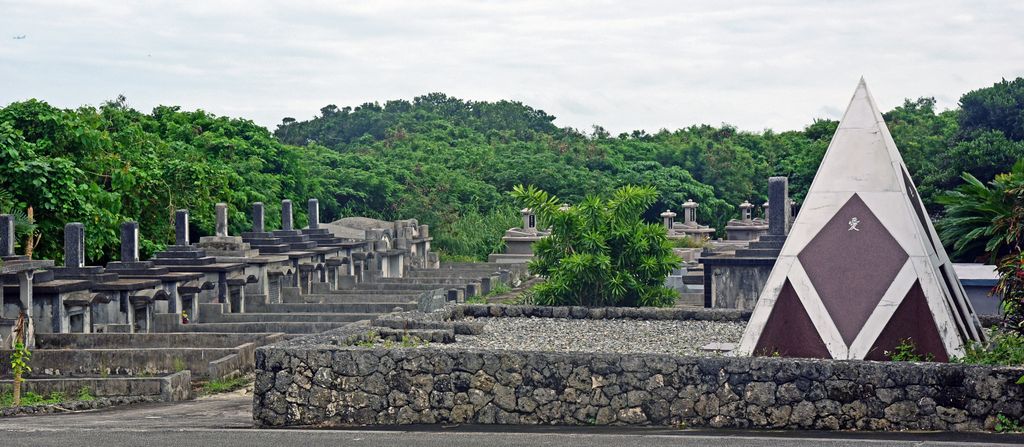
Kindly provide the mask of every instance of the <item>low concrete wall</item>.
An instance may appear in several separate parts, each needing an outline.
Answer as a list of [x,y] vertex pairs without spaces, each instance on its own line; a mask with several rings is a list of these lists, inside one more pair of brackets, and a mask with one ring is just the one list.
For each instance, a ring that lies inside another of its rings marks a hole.
[[[93,396],[106,398],[120,396],[148,396],[164,402],[186,400],[191,398],[191,375],[189,371],[183,371],[161,377],[137,377],[73,378],[35,378],[27,380],[22,384],[23,392],[33,392],[43,395],[47,395],[53,392],[59,392],[69,396],[77,396],[79,391],[83,388],[88,388]],[[14,383],[10,380],[0,380],[0,388],[10,388]]]
[[704,306],[710,308],[753,309],[775,263],[775,259],[758,258],[707,257],[699,259],[704,265]]
[[[368,330],[364,327],[350,327],[257,349],[254,418],[259,427],[315,425],[330,426],[436,423],[602,425],[617,424],[752,428],[969,431],[993,428],[997,413],[1020,419],[1024,386],[1014,384],[1024,369],[954,364],[680,356],[501,351],[462,351],[450,348],[372,349],[353,346]],[[668,317],[679,311],[710,317],[715,311],[560,308],[525,306],[458,306],[448,315],[541,316],[580,318],[627,318],[644,314]]]

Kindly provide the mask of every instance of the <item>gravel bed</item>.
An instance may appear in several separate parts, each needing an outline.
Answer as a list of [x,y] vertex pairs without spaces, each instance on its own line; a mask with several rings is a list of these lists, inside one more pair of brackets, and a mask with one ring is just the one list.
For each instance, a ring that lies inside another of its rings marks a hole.
[[[642,320],[620,319],[592,320],[548,318],[507,318],[479,318],[475,320],[487,323],[482,334],[474,336],[456,335],[457,343],[446,346],[455,349],[487,349],[564,352],[650,353],[684,355],[709,355],[702,347],[712,342],[725,343],[739,343],[746,322],[727,322],[684,320]],[[432,343],[431,347],[444,347]]]

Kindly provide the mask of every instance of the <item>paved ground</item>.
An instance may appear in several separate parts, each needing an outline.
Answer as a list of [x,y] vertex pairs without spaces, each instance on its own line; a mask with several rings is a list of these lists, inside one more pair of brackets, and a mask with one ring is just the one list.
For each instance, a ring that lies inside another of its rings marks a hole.
[[359,446],[508,446],[741,446],[785,447],[982,446],[1024,445],[1024,436],[1015,435],[926,433],[922,434],[896,433],[754,432],[728,430],[710,431],[639,428],[596,427],[526,427],[470,426],[456,427],[424,426],[344,430],[253,430],[250,413],[251,398],[248,394],[234,393],[228,395],[170,404],[146,404],[124,408],[67,414],[16,417],[0,419],[0,443],[3,447],[42,446],[164,446],[185,447],[270,445],[312,447],[334,445]]

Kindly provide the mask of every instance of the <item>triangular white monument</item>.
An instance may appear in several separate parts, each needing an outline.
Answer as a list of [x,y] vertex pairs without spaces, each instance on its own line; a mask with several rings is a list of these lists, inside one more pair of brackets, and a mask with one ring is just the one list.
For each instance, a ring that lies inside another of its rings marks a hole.
[[887,353],[909,338],[918,353],[942,361],[963,354],[965,341],[985,338],[979,322],[930,221],[902,159],[865,82],[861,79],[812,183],[799,214],[756,305],[737,352],[742,355],[772,355],[845,359],[887,359]]

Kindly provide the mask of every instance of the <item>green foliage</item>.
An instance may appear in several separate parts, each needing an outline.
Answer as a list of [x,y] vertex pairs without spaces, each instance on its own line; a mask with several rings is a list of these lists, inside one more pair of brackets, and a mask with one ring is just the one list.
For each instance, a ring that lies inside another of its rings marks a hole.
[[892,361],[915,362],[930,362],[934,360],[934,355],[930,353],[922,354],[918,353],[916,344],[912,339],[908,338],[906,339],[902,339],[898,345],[896,346],[894,351],[887,351],[883,353]]
[[173,369],[175,372],[179,372],[183,371],[188,368],[187,367],[187,366],[183,359],[177,357],[173,359]]
[[[34,392],[30,391],[23,394],[20,401],[19,406],[51,405],[66,402],[70,400],[64,393],[55,391],[45,395],[41,395]],[[12,392],[8,391],[0,392],[0,408],[9,407],[14,407],[14,397]]]
[[997,175],[987,186],[968,172],[963,174],[964,183],[956,188],[937,197],[938,203],[945,206],[945,217],[937,222],[937,229],[943,241],[952,241],[953,255],[980,258],[987,256],[989,263],[1020,249],[1019,245],[1024,233],[1024,158],[1014,164],[1010,172]]
[[551,235],[535,243],[533,247],[535,258],[530,263],[530,271],[547,279],[535,287],[535,302],[544,305],[626,306],[668,306],[674,303],[677,294],[663,285],[666,276],[679,265],[680,259],[674,255],[663,227],[658,224],[645,223],[641,216],[656,200],[658,191],[649,187],[623,186],[606,198],[588,196],[574,206],[563,206],[558,198],[532,186],[514,188],[513,195],[524,207],[533,208],[540,226],[550,227]]
[[1011,433],[1024,432],[1024,425],[1020,420],[1012,419],[1008,416],[1000,412],[996,417],[995,431],[1002,433]]
[[964,357],[952,360],[957,362],[972,364],[1017,366],[1024,365],[1024,335],[1015,332],[1001,331],[993,327],[989,332],[987,343],[971,342],[966,343]]
[[[0,107],[0,191],[0,211],[34,209],[41,240],[36,257],[60,260],[63,224],[73,221],[85,222],[89,263],[103,263],[118,257],[118,226],[125,220],[140,221],[142,254],[145,258],[173,240],[173,210],[191,208],[195,237],[214,233],[214,203],[228,202],[232,235],[250,228],[249,205],[255,201],[265,202],[268,228],[279,226],[279,200],[319,198],[323,220],[356,215],[392,220],[414,218],[433,227],[434,248],[451,260],[481,260],[502,249],[500,237],[519,217],[507,192],[519,184],[530,184],[575,204],[589,195],[608,195],[624,185],[646,185],[655,188],[657,198],[641,217],[653,223],[664,209],[678,209],[688,198],[699,202],[698,219],[723,231],[725,223],[739,213],[735,206],[746,199],[758,204],[766,198],[766,177],[773,175],[789,175],[791,196],[802,202],[838,122],[818,119],[802,130],[745,132],[729,126],[698,125],[653,133],[635,131],[613,136],[599,126],[589,133],[554,126],[554,116],[515,101],[466,101],[435,92],[415,98],[349,107],[325,106],[318,117],[303,122],[286,117],[273,133],[249,121],[161,105],[146,113],[129,108],[123,96],[97,107],[59,109],[35,99]],[[934,196],[959,185],[963,171],[986,183],[1024,155],[1021,125],[1021,78],[964,94],[958,110],[936,111],[934,98],[909,100],[884,115],[930,213],[941,212]],[[299,207],[295,225],[303,226],[306,218]]]
[[29,364],[31,357],[31,353],[24,343],[19,340],[15,345],[14,349],[10,357],[10,365],[15,381],[21,382],[23,374],[33,371]]
[[485,295],[479,295],[466,298],[465,303],[468,304],[487,304],[490,299],[510,292],[513,290],[510,286],[504,283],[498,283]]
[[82,386],[79,390],[76,400],[81,401],[92,401],[96,399],[89,387]]
[[243,388],[252,383],[251,378],[242,376],[226,379],[216,379],[204,383],[202,389],[204,395],[215,394],[228,392]]
[[1024,334],[1024,254],[1018,245],[1014,254],[1004,257],[997,268],[1000,278],[993,292],[1002,298],[1000,303],[1003,316],[1003,323],[1005,327]]

